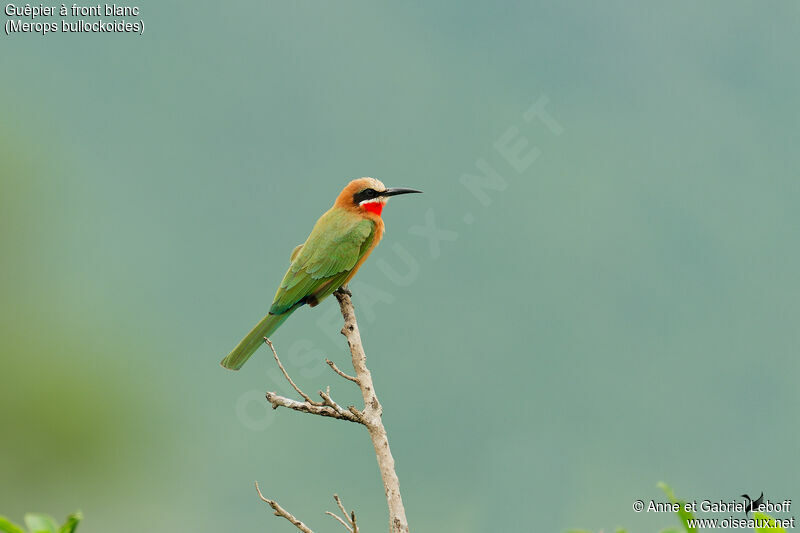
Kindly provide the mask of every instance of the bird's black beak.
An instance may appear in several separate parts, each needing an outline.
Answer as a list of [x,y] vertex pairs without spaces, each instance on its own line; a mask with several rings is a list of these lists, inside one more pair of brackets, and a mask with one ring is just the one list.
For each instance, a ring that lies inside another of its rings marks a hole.
[[380,193],[380,196],[388,197],[398,195],[413,193],[422,193],[422,191],[406,188],[388,188]]

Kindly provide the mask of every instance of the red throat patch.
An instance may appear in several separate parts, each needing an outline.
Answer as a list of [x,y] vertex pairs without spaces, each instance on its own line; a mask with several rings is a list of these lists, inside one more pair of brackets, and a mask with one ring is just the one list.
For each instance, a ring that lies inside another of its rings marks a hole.
[[379,216],[381,215],[384,204],[383,202],[371,202],[362,204],[362,207],[367,211],[375,214]]

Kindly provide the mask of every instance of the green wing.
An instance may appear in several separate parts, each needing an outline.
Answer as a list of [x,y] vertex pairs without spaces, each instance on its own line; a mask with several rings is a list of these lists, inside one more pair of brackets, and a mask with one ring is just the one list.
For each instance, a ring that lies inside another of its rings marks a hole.
[[269,312],[273,314],[284,313],[306,297],[313,296],[319,301],[333,293],[344,281],[371,244],[374,237],[375,226],[373,222],[338,210],[330,210],[319,219],[304,245],[292,254],[292,262],[278,289]]

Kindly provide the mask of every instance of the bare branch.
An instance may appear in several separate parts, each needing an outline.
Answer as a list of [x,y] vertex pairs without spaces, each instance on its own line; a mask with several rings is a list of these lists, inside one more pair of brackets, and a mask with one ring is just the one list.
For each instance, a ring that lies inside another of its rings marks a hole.
[[315,533],[303,523],[279,505],[276,501],[265,498],[261,492],[257,481],[255,483],[256,489],[261,500],[267,503],[274,511],[276,516],[282,517],[286,519],[301,531],[304,533]]
[[338,521],[351,533],[358,533],[359,529],[356,523],[356,519],[354,511],[353,511],[348,515],[338,495],[334,493],[334,499],[336,502],[345,519],[342,518],[330,511],[326,511],[326,513],[334,518]]
[[[354,405],[344,409],[331,398],[329,386],[325,392],[319,391],[322,402],[313,401],[292,380],[281,363],[276,351],[268,338],[264,339],[271,349],[278,365],[284,376],[294,389],[305,401],[301,402],[284,397],[272,392],[267,392],[266,397],[274,409],[282,407],[302,412],[359,423],[366,427],[372,441],[385,491],[389,512],[390,533],[410,533],[401,496],[393,458],[389,446],[387,434],[382,422],[382,408],[375,391],[370,372],[366,365],[366,358],[351,299],[351,294],[347,287],[342,287],[334,293],[339,303],[344,322],[341,333],[346,337],[351,354],[355,377],[342,372],[331,360],[326,359],[327,363],[336,374],[359,385],[364,403],[364,409],[359,411]],[[333,496],[343,517],[331,512],[325,512],[337,520],[351,533],[359,533],[355,513],[351,511],[349,516],[337,494]],[[278,516],[282,516],[291,522],[302,531],[311,533],[307,527],[273,501],[264,498],[259,491],[261,498],[270,505]]]
[[358,384],[359,382],[358,378],[347,374],[340,370],[332,360],[326,358],[326,362],[331,368],[335,372],[342,377],[355,383]]
[[366,365],[366,358],[349,291],[345,286],[333,293],[339,303],[344,322],[341,332],[347,339],[351,354],[352,360],[364,402],[364,409],[362,413],[353,407],[349,411],[360,420],[367,428],[374,447],[386,495],[389,511],[390,533],[408,533],[409,529],[401,496],[394,460],[389,447],[388,436],[381,420],[382,408],[376,393],[370,372]]
[[338,494],[334,494],[334,499],[342,513],[345,517],[348,514],[343,505],[340,498],[339,498]]
[[272,342],[266,337],[264,337],[265,343],[269,346],[280,369],[284,376],[298,394],[308,403],[314,405],[322,405],[322,403],[314,401],[299,388],[292,380],[283,366],[274,347]]
[[341,523],[348,531],[352,533],[353,531],[352,529],[345,520],[341,518],[337,515],[334,513],[329,511],[325,511],[325,515],[326,514],[332,517]]
[[323,399],[324,404],[332,408],[338,413],[343,416],[345,416],[346,411],[334,401],[332,399],[330,395],[330,386],[326,387],[326,392],[320,391],[318,393]]
[[295,384],[282,364],[272,342],[268,338],[264,337],[265,343],[269,346],[282,373],[286,379],[300,396],[304,398],[305,402],[299,402],[295,400],[281,396],[273,392],[268,392],[266,397],[274,409],[280,406],[294,410],[311,414],[346,420],[353,422],[364,423],[362,419],[356,414],[344,409],[331,399],[329,386],[326,393],[319,391],[319,395],[323,398],[323,402],[314,401]]
[[365,425],[367,424],[367,422],[364,415],[364,412],[359,410],[354,406],[349,406],[349,412],[350,412],[357,418],[359,422]]
[[312,404],[307,402],[301,402],[281,396],[273,392],[268,392],[265,396],[275,410],[279,407],[283,407],[297,411],[327,417],[345,420],[357,423],[363,423],[356,415],[339,407],[339,410],[333,407],[317,402]]

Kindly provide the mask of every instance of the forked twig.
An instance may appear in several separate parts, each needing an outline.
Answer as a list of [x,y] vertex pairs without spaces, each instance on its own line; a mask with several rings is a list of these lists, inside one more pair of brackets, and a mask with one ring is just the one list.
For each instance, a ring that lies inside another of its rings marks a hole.
[[320,402],[317,402],[313,400],[300,389],[294,382],[288,374],[281,362],[275,349],[272,342],[266,337],[264,337],[264,341],[270,348],[274,356],[274,358],[284,376],[298,394],[307,402],[312,405],[324,405]]
[[[281,506],[276,501],[266,498],[261,491],[258,482],[255,482],[255,487],[261,500],[268,504],[273,509],[275,516],[283,517],[304,533],[314,533],[310,528]],[[354,510],[348,514],[344,507],[338,494],[334,494],[334,498],[345,519],[327,510],[325,514],[330,515],[338,521],[351,533],[359,533],[359,530],[356,519]]]
[[310,528],[283,508],[275,501],[264,497],[259,487],[258,482],[255,482],[255,487],[261,500],[267,503],[274,511],[275,515],[286,519],[301,531],[304,533],[314,533]]
[[334,500],[336,501],[337,505],[345,518],[343,518],[332,512],[326,511],[327,515],[331,516],[341,523],[350,533],[358,533],[359,529],[356,522],[356,517],[354,511],[352,511],[348,514],[343,505],[338,495],[334,493]]

